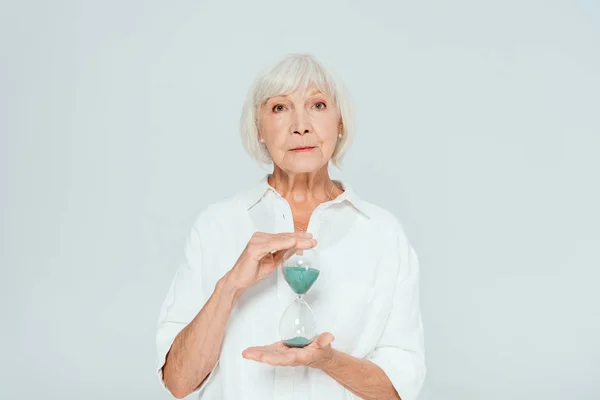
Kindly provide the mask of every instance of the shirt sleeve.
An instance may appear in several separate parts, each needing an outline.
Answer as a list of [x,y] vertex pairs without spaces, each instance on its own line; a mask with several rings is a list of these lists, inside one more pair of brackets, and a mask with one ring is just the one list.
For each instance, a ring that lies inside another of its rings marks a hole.
[[386,373],[402,400],[417,400],[424,381],[426,372],[424,356],[423,328],[419,303],[419,272],[418,259],[416,253],[403,234],[399,234],[398,247],[400,267],[395,289],[392,308],[384,331],[376,347],[370,355],[368,359],[377,365]]
[[[187,239],[185,249],[185,261],[178,267],[165,299],[162,304],[159,315],[156,336],[156,348],[157,352],[156,365],[160,383],[164,389],[168,391],[164,382],[162,369],[165,363],[167,355],[176,337],[193,319],[204,305],[210,296],[203,288],[202,259],[203,252],[202,248],[205,243],[201,233],[203,226],[206,220],[202,213],[196,221]],[[193,392],[198,393],[208,384],[215,373],[218,363],[217,362],[208,376]]]

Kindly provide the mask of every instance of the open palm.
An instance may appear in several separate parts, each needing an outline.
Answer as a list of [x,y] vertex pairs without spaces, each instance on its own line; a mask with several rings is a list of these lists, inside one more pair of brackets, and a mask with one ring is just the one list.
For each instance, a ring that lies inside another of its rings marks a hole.
[[265,363],[275,366],[315,366],[331,358],[333,351],[331,343],[334,339],[333,334],[325,332],[319,335],[314,341],[304,348],[295,348],[287,346],[281,341],[265,346],[250,347],[243,351],[242,356],[247,359]]

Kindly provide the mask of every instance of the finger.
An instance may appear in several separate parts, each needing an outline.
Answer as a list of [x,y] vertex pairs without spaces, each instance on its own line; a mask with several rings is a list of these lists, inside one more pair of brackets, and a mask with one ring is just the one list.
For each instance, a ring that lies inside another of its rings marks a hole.
[[275,238],[272,240],[258,245],[257,256],[258,254],[261,258],[269,253],[273,254],[279,251],[286,250],[294,248],[299,249],[308,249],[314,247],[317,243],[315,239],[299,239],[291,237],[286,237],[284,238]]
[[307,232],[284,232],[273,234],[260,232],[256,232],[252,238],[261,243],[267,242],[275,239],[291,237],[301,239],[312,238],[314,234]]
[[270,234],[259,232],[255,232],[249,241],[246,247],[246,250],[251,251],[254,255],[258,250],[258,254],[261,258],[266,254],[265,249],[269,246],[268,252],[274,253],[276,251],[293,247],[294,240],[308,240],[312,239],[312,234],[309,236],[303,236],[292,233]]
[[260,243],[256,244],[252,250],[254,255],[257,260],[259,260],[263,257],[269,253],[273,254],[281,250],[285,250],[289,249],[293,247],[297,244],[298,240],[297,238],[289,237],[279,237]]
[[313,234],[309,232],[307,232],[301,231],[297,232],[293,231],[295,232],[283,232],[275,234],[272,234],[273,237],[282,236],[289,236],[301,238],[312,238]]
[[242,357],[246,358],[271,351],[277,350],[278,348],[282,346],[282,342],[281,341],[265,346],[254,346],[246,348],[242,353]]
[[242,352],[242,357],[246,359],[258,361],[260,361],[260,358],[263,352],[255,349],[247,349]]
[[302,250],[309,249],[315,247],[318,243],[316,239],[307,239],[303,240],[299,240],[294,248],[298,250]]
[[262,361],[262,358],[267,352],[272,351],[266,346],[260,346],[256,347],[250,347],[246,349],[242,352],[242,357],[248,359],[258,361]]
[[293,238],[297,240],[297,241],[308,240],[313,239],[313,235],[311,233],[299,232],[295,232],[291,233],[282,233],[273,235],[267,238],[265,242],[270,242],[277,241],[281,239]]
[[243,352],[242,355],[244,358],[255,361],[260,362],[278,365],[283,362],[282,361],[283,356],[279,355],[275,352],[271,350],[266,350],[263,348],[256,348],[252,349],[248,349]]
[[320,334],[314,342],[315,342],[315,347],[321,349],[331,344],[335,338],[332,333],[326,332],[321,334]]
[[297,242],[293,248],[287,249],[271,252],[274,257],[274,262],[275,266],[278,266],[289,259],[296,254],[302,254],[302,250],[309,249],[315,247],[318,243],[315,238],[310,240]]
[[248,245],[253,251],[260,250],[259,256],[262,258],[266,254],[264,249],[269,245],[269,252],[273,254],[278,251],[289,249],[294,246],[287,245],[282,249],[281,243],[286,242],[290,239],[296,239],[297,241],[308,240],[312,239],[313,237],[312,233],[300,232],[287,232],[275,234],[269,234],[261,232],[256,232],[252,237]]

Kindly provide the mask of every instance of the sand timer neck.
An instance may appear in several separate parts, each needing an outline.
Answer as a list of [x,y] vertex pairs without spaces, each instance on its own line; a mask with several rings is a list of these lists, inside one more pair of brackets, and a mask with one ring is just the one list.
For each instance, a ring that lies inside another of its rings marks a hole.
[[296,296],[295,302],[298,302],[299,304],[306,305],[306,307],[310,307],[309,306],[305,299],[305,296],[301,294],[300,294]]

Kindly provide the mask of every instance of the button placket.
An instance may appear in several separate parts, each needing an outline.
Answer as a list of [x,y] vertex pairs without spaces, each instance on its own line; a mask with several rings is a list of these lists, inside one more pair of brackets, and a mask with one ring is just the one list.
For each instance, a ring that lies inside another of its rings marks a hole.
[[[274,398],[281,399],[294,399],[294,387],[300,382],[306,387],[309,381],[308,371],[306,371],[302,368],[275,367],[274,390]],[[278,273],[277,282],[280,305],[280,313],[283,313],[288,305],[295,297],[291,292],[284,278],[280,268],[275,272]],[[321,217],[326,207],[319,205],[314,211],[310,218],[306,231],[312,233],[314,238],[318,240],[317,237],[318,231],[321,224]],[[287,227],[279,231],[284,231],[290,225],[293,233],[294,230],[295,232],[291,208],[285,199],[280,197],[282,206],[280,211],[282,216],[281,222],[281,227]]]
[[[275,367],[273,394],[275,399],[286,399],[293,400],[294,396],[294,368],[279,366]],[[277,290],[279,302],[278,312],[279,312],[278,318],[280,318],[286,308],[293,299],[293,294],[285,281],[281,268],[278,268],[275,272],[277,275]],[[289,205],[285,199],[279,196],[280,201],[277,208],[277,214],[282,216],[278,220],[277,228],[278,232],[288,232],[291,224],[293,233],[293,217]],[[277,336],[279,336],[279,324],[276,326]]]

